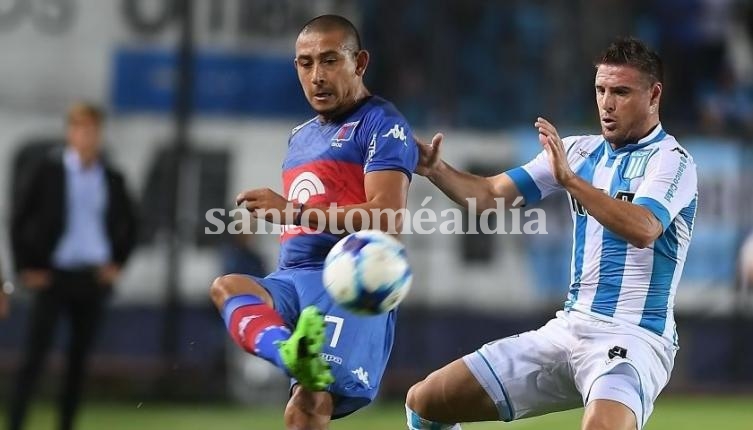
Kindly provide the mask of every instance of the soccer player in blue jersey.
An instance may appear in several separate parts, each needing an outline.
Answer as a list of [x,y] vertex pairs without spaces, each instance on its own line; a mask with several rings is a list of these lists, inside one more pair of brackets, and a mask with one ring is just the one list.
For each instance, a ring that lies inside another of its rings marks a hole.
[[582,429],[634,430],[642,428],[652,411],[655,400],[669,379],[678,342],[673,315],[673,302],[689,246],[697,202],[696,168],[692,157],[663,128],[658,117],[662,91],[662,65],[659,56],[635,38],[616,39],[596,61],[595,92],[602,135],[561,137],[548,120],[539,117],[535,124],[543,151],[530,163],[492,177],[480,177],[456,170],[440,159],[441,135],[436,135],[431,144],[421,144],[418,173],[425,176],[460,205],[475,197],[480,209],[496,207],[495,197],[510,202],[522,196],[525,205],[532,205],[556,191],[565,190],[571,196],[574,233],[571,282],[564,308],[542,328],[493,342],[429,375],[410,389],[406,404],[409,429],[460,429],[459,422],[498,420],[508,421],[585,406]]
[[[278,269],[264,279],[234,274],[217,278],[211,287],[211,297],[223,316],[229,333],[236,343],[248,352],[273,363],[294,379],[284,418],[288,429],[326,429],[331,419],[345,416],[368,404],[376,395],[393,343],[395,312],[370,317],[356,316],[335,305],[322,286],[322,265],[328,252],[341,236],[331,233],[336,230],[371,228],[378,222],[380,228],[400,231],[401,209],[405,209],[409,184],[418,160],[418,150],[407,122],[391,103],[370,94],[362,81],[370,58],[368,52],[362,49],[358,32],[348,20],[340,16],[326,15],[313,19],[304,26],[296,41],[295,67],[305,95],[317,116],[293,129],[288,142],[288,151],[282,166],[283,195],[264,187],[239,194],[237,202],[268,220],[286,225],[282,238]],[[376,212],[382,217],[378,221],[364,216]],[[275,212],[284,216],[273,218]]]

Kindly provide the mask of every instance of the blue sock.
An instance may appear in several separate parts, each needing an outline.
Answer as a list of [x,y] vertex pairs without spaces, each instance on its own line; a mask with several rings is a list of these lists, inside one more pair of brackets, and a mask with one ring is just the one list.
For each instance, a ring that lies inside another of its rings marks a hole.
[[280,355],[277,343],[290,338],[291,332],[278,313],[257,296],[253,295],[238,295],[230,298],[225,302],[222,314],[228,331],[235,342],[246,351],[258,356],[268,361],[287,372]]

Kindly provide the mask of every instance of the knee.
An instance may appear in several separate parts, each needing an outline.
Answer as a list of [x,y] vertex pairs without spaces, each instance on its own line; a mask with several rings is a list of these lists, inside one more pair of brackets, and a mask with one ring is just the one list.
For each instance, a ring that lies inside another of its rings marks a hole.
[[264,298],[260,291],[260,288],[246,276],[234,274],[228,274],[216,278],[212,283],[210,287],[210,296],[215,305],[220,309],[224,306],[225,301],[234,296],[241,294],[254,294]]
[[233,275],[225,275],[216,278],[212,283],[210,287],[210,296],[212,300],[217,307],[221,307],[224,303],[226,299],[230,296],[230,289],[231,279],[229,278]]
[[413,385],[409,390],[406,396],[406,406],[412,411],[422,418],[426,419],[430,419],[429,415],[431,412],[428,400],[424,394],[424,387],[425,382],[421,381]]
[[210,289],[210,297],[217,308],[221,310],[228,299],[234,296],[241,295],[252,295],[256,296],[269,306],[274,306],[271,297],[264,288],[248,276],[235,274],[228,274],[216,278],[212,283]]

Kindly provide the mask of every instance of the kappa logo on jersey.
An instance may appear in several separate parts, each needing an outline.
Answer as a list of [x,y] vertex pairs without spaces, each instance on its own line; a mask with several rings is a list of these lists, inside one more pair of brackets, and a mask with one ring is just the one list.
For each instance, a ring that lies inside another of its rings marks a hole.
[[627,359],[627,349],[623,347],[617,346],[612,347],[614,348],[609,349],[607,353],[608,357],[605,361],[605,364],[609,364],[615,360],[623,359]]
[[320,353],[319,356],[324,360],[328,362],[332,362],[338,364],[338,365],[342,365],[342,361],[343,361],[341,357],[332,354],[324,353]]
[[406,142],[406,136],[403,127],[399,126],[399,124],[395,124],[389,131],[385,133],[382,137],[392,137],[401,141],[404,143]]
[[688,157],[688,156],[687,152],[683,150],[683,149],[679,147],[676,147],[672,149],[671,152],[675,151],[686,157]]
[[358,369],[351,371],[357,378],[357,379],[363,383],[366,387],[371,388],[369,381],[369,376],[368,372],[363,369],[363,367],[359,367]]
[[332,139],[331,147],[341,148],[343,143],[352,139],[355,130],[360,121],[356,121],[343,124]]
[[292,129],[291,134],[291,136],[294,135],[304,127],[316,119],[318,118],[316,117],[315,117],[299,125]]
[[634,151],[629,157],[623,176],[624,179],[631,179],[643,176],[645,173],[646,165],[654,150],[640,150],[638,151]]

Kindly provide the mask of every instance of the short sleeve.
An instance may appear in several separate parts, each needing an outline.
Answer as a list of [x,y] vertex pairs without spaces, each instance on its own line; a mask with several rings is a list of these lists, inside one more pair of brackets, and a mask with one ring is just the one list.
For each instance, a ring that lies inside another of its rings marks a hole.
[[[562,187],[556,180],[552,172],[549,157],[545,150],[539,153],[536,157],[524,165],[510,170],[506,172],[507,176],[513,181],[525,200],[525,205],[531,205],[536,203],[551,194],[562,189]],[[577,137],[568,137],[562,140],[568,155],[575,142]]]
[[376,171],[391,170],[403,171],[410,180],[418,162],[418,149],[411,130],[405,119],[397,115],[381,116],[374,118],[368,138],[367,151],[364,164],[364,173]]
[[647,165],[645,178],[634,196],[633,203],[644,207],[651,211],[661,223],[664,231],[680,212],[684,208],[691,205],[697,194],[697,176],[695,163],[690,155],[676,143],[671,149],[662,148],[657,154],[650,159]]

